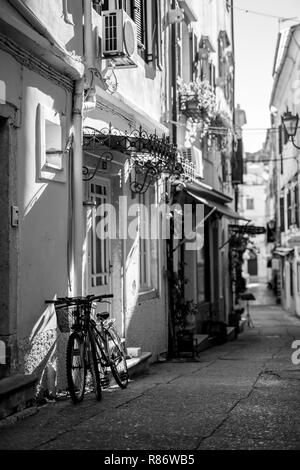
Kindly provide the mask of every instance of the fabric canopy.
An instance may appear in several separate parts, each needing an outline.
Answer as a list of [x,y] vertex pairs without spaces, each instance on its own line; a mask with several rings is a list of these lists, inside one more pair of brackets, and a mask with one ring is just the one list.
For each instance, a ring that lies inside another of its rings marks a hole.
[[202,197],[195,193],[190,191],[186,191],[187,193],[195,199],[203,204],[207,205],[209,207],[215,208],[217,211],[226,217],[231,219],[248,221],[250,219],[247,219],[242,216],[229,207],[224,204],[222,204],[218,202],[210,200],[207,198]]

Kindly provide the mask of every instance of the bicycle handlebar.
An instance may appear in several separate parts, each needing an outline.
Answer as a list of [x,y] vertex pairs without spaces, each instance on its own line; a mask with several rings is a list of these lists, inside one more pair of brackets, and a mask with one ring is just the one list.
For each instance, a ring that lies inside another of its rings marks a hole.
[[97,296],[93,295],[89,295],[85,297],[61,297],[54,300],[55,299],[49,300],[45,300],[46,305],[47,304],[53,304],[59,306],[67,305],[65,306],[79,305],[94,302],[92,301],[97,301],[101,302],[104,299],[109,298],[113,298],[113,294],[102,294],[104,295],[99,295]]

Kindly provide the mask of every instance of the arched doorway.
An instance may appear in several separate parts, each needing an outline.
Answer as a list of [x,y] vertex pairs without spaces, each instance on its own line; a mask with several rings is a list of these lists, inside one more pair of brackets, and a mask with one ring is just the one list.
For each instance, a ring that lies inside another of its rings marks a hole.
[[258,274],[258,268],[257,255],[252,250],[249,254],[248,265],[248,274],[251,276],[257,276]]

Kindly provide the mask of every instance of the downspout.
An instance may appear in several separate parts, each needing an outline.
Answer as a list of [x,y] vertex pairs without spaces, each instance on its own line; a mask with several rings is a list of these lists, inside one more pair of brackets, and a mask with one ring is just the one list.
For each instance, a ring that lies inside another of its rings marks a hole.
[[75,82],[75,88],[73,108],[73,128],[74,132],[73,147],[73,173],[72,177],[73,189],[74,230],[73,239],[73,267],[74,271],[73,276],[72,296],[78,296],[82,295],[84,291],[83,280],[83,241],[84,237],[83,232],[83,225],[84,221],[83,214],[83,191],[82,168],[83,164],[82,147],[82,121],[83,101],[84,79],[82,79]]
[[[83,159],[82,142],[83,112],[94,109],[96,105],[95,94],[92,100],[86,100],[84,103],[84,97],[85,77],[76,82],[74,101],[73,119],[74,133],[73,156],[73,185],[74,189],[73,193],[74,199],[74,263],[74,295],[82,295],[86,293],[86,278],[87,256],[86,250],[84,250],[84,245],[86,229],[86,215],[83,207],[84,185],[82,175]],[[92,33],[92,8],[90,0],[84,0],[83,5],[83,14],[84,20],[83,29],[84,45],[85,75],[93,66]]]
[[[236,122],[235,117],[235,49],[234,26],[234,0],[231,0],[231,34],[232,46],[233,68],[233,114],[232,116],[233,128],[235,132],[235,126]],[[235,210],[237,213],[238,209],[239,191],[239,186],[236,184],[234,187]],[[231,308],[235,305],[236,301],[235,290],[234,284],[230,278],[231,292],[231,304],[232,302]],[[235,151],[235,143],[233,137],[232,146],[232,153],[236,152]]]
[[[170,221],[170,237],[167,241],[167,258],[168,284],[169,315],[168,336],[168,356],[173,357],[175,351],[174,324],[173,326],[175,308],[173,295],[174,283],[174,222],[172,217]],[[176,25],[172,23],[170,35],[171,45],[171,88],[171,114],[173,123],[177,123],[177,106],[176,93],[177,89],[176,64]],[[172,136],[173,144],[177,144],[177,129],[175,124],[172,124]],[[170,205],[172,204],[174,189],[171,185]],[[176,0],[172,0],[171,8],[176,9]]]
[[[233,125],[233,129],[235,129],[235,51],[234,30],[234,0],[231,0],[231,34],[232,46],[233,68],[233,105],[232,103],[233,110],[232,119]],[[235,210],[237,213],[238,209],[239,189],[239,188],[237,184],[236,184],[234,188],[235,194]],[[233,154],[235,152],[234,145],[234,140],[233,138],[232,146],[232,150]]]

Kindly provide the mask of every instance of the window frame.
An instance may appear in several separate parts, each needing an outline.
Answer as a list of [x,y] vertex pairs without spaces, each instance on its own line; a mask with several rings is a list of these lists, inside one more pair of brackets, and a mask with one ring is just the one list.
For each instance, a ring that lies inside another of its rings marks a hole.
[[[246,210],[255,210],[254,199],[253,197],[247,197],[246,200]],[[251,203],[252,207],[249,207],[249,203],[251,200]]]
[[[66,118],[51,108],[49,108],[41,103],[39,103],[37,109],[36,144],[37,142],[37,157],[36,162],[38,179],[43,180],[49,180],[51,181],[65,183],[67,179],[67,153],[64,149],[66,138]],[[60,137],[61,143],[57,153],[61,155],[61,168],[50,163],[47,159],[47,144],[46,146],[47,138],[47,122],[60,127]]]
[[[149,187],[145,194],[139,194],[139,204],[144,205],[147,209],[146,213],[148,217],[146,223],[147,239],[141,239],[142,210],[139,211],[139,273],[138,280],[139,278],[138,286],[139,296],[142,300],[159,296],[159,281],[160,258],[159,239],[151,239],[151,218],[152,214],[151,209],[151,204],[155,204],[156,200],[156,192],[154,187]],[[141,283],[141,272],[144,271],[146,275],[145,281]],[[153,266],[153,249],[155,246],[156,257],[156,261]],[[141,243],[142,241],[146,252],[141,253]],[[151,200],[150,196],[151,190],[153,193],[153,200]],[[158,219],[156,223],[160,223]]]

